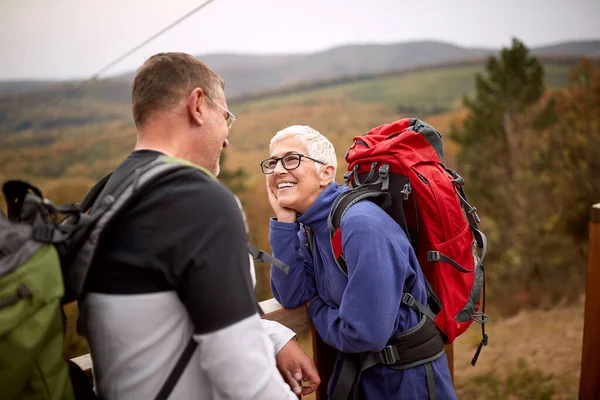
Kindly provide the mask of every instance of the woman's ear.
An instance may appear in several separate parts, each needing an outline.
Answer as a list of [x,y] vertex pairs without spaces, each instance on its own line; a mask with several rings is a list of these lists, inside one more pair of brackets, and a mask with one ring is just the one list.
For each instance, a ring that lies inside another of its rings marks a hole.
[[203,105],[206,101],[206,96],[201,88],[195,88],[190,94],[187,99],[186,105],[192,121],[201,126],[204,122],[204,110]]
[[320,186],[323,187],[328,186],[329,184],[333,182],[335,174],[335,169],[333,165],[325,165],[320,168],[319,172],[320,182]]

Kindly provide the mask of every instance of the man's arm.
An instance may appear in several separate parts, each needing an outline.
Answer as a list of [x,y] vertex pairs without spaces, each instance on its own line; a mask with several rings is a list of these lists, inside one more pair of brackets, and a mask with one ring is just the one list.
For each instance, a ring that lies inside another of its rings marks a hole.
[[273,344],[264,328],[256,311],[247,250],[247,237],[241,213],[231,192],[224,186],[201,176],[186,182],[180,182],[165,214],[169,219],[164,223],[178,228],[169,230],[172,239],[178,245],[173,254],[168,255],[173,266],[169,279],[174,281],[177,291],[195,327],[193,338],[198,342],[198,362],[222,397],[234,399],[297,399],[285,383],[275,365]]
[[272,320],[262,319],[261,321],[265,330],[268,334],[270,338],[274,345],[274,351],[276,355],[292,338],[293,340],[296,336],[296,333],[282,324]]
[[[264,319],[262,319],[263,325],[268,333],[274,345],[274,349],[276,353],[277,366],[284,378],[296,394],[306,395],[314,392],[320,383],[320,378],[313,361],[300,346],[295,339],[296,335],[293,331],[278,322]],[[309,385],[302,387],[304,381]]]

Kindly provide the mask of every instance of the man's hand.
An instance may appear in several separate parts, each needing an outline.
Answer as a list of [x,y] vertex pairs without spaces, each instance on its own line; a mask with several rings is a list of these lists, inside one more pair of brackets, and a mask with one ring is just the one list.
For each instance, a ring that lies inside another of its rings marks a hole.
[[267,180],[266,186],[269,202],[276,216],[278,221],[283,222],[290,223],[294,223],[296,220],[296,211],[288,208],[281,207],[278,202],[277,198],[274,192],[277,188],[274,189],[270,187]]
[[[313,361],[293,338],[277,353],[276,359],[278,368],[283,376],[287,381],[294,393],[298,395],[307,395],[315,391],[321,381]],[[302,386],[303,382],[309,384],[306,386]]]

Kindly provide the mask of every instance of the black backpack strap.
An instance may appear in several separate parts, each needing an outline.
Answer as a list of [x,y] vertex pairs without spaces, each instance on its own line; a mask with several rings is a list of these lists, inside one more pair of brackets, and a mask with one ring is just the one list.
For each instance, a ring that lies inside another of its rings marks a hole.
[[282,261],[278,259],[270,254],[264,251],[259,249],[255,246],[252,243],[248,242],[247,247],[249,252],[253,257],[256,260],[260,262],[266,262],[276,267],[286,274],[290,273],[289,272],[289,266]]
[[411,328],[392,337],[382,351],[353,354],[344,354],[341,370],[330,400],[361,399],[360,386],[361,375],[364,371],[376,365],[382,364],[397,370],[403,370],[424,365],[426,374],[429,398],[435,400],[436,398],[434,375],[431,363],[443,355],[445,351],[444,344],[444,339],[440,330],[429,317],[422,316],[418,324]]
[[423,315],[428,317],[431,321],[435,321],[436,316],[430,308],[416,300],[412,294],[405,292],[403,295],[401,302],[404,305],[410,308],[414,311],[419,315]]
[[179,379],[183,373],[185,369],[192,357],[197,347],[198,343],[192,337],[189,341],[180,357],[161,388],[155,398],[155,400],[167,400]]
[[81,201],[77,205],[79,209],[83,212],[87,212],[95,202],[99,195],[102,191],[106,185],[106,184],[112,175],[112,172],[107,174],[91,188]]
[[[351,206],[362,200],[368,199],[378,204],[381,208],[386,209],[391,205],[391,196],[388,192],[378,189],[366,186],[363,186],[349,190],[343,193],[336,198],[329,213],[327,224],[329,229],[333,249],[333,238],[337,231],[340,227],[342,218]],[[346,276],[348,270],[346,260],[340,252],[340,256],[335,260],[341,270]]]
[[[89,268],[94,258],[96,249],[104,231],[119,214],[131,201],[135,199],[142,189],[156,180],[176,170],[190,167],[174,162],[165,162],[165,156],[160,156],[139,167],[131,174],[117,182],[108,182],[109,177],[104,177],[85,197],[79,206],[80,211],[84,209],[89,210],[89,215],[83,213],[78,217],[91,221],[84,229],[80,229],[70,240],[69,248],[78,248],[77,252],[68,252],[64,254],[59,250],[63,267],[63,272],[65,284],[65,299],[77,299],[83,291]],[[62,226],[72,224],[76,225],[80,223],[77,219],[67,220]]]

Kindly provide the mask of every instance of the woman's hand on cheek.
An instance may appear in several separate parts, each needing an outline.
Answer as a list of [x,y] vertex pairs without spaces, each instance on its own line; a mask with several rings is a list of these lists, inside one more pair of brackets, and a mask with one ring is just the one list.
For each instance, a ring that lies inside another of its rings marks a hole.
[[266,188],[267,186],[267,191],[269,202],[276,216],[277,220],[281,222],[292,223],[296,222],[296,211],[288,208],[281,207],[278,202],[278,200],[273,189],[269,184],[267,179]]

